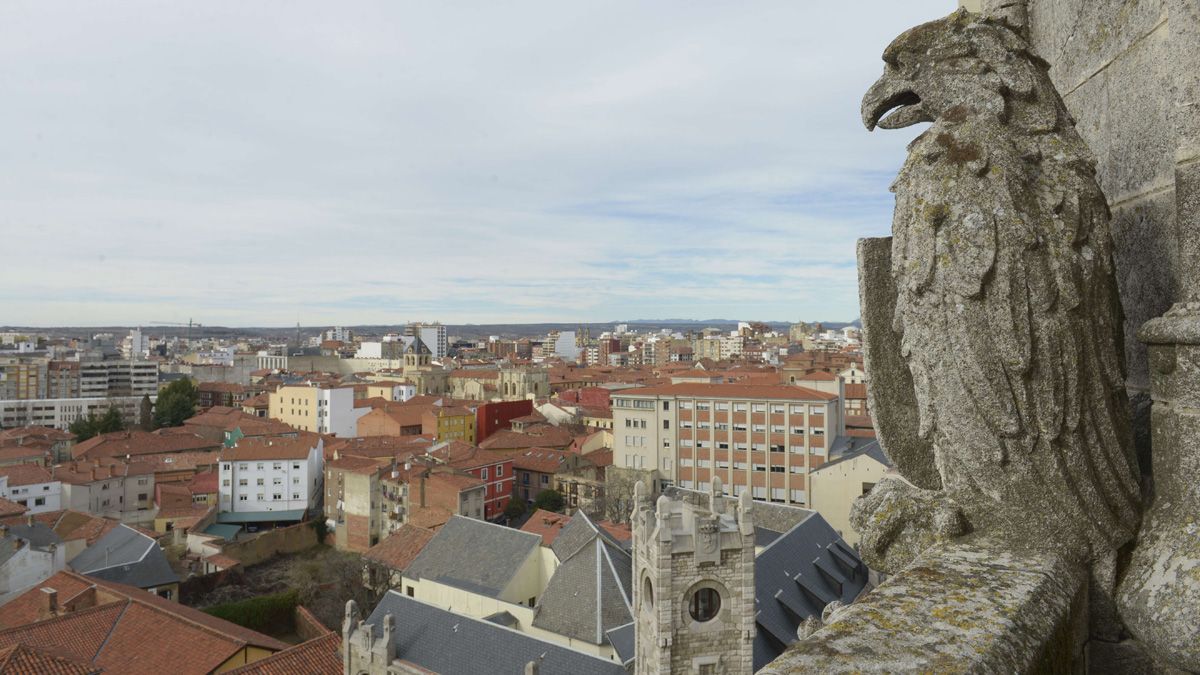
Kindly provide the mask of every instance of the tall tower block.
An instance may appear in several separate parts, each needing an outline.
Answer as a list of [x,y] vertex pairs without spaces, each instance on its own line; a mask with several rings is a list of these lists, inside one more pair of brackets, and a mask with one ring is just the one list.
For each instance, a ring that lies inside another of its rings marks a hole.
[[720,479],[713,479],[711,492],[697,504],[678,497],[660,496],[652,509],[645,486],[640,483],[635,487],[634,536],[634,596],[637,675],[752,673],[753,669],[753,643],[755,635],[754,534],[749,490],[736,499],[722,497]]

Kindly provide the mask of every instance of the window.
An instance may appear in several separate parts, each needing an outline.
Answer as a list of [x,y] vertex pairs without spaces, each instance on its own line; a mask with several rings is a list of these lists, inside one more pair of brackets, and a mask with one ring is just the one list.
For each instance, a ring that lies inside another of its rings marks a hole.
[[264,501],[264,495],[260,493],[261,494],[257,494],[256,497],[257,501]]
[[248,479],[242,478],[243,479],[239,479],[239,486],[244,487],[248,485]]
[[228,487],[232,484],[230,479],[223,479],[222,484],[223,486]]
[[812,428],[811,432],[813,436],[823,436],[824,434],[824,429],[818,428]]
[[241,494],[240,496],[239,494],[239,501],[247,501],[248,497],[249,496],[245,494]]
[[780,465],[773,465],[769,468],[771,473],[785,473],[785,467]]
[[265,465],[264,463],[260,462],[259,461],[256,465],[256,469],[259,470],[263,470]]
[[730,465],[729,460],[717,460],[716,465],[717,469],[728,469]]
[[279,501],[278,500],[283,500],[283,495],[280,493],[273,493],[273,500]]
[[415,595],[415,591],[414,587],[410,586],[406,586],[406,595],[409,597],[414,597]]
[[786,491],[784,488],[771,488],[771,502],[781,502],[785,501],[785,497]]
[[292,499],[297,500],[301,499],[301,497],[299,493],[293,493],[293,495]]
[[545,474],[541,474],[541,484],[544,485],[548,485],[549,481],[549,476]]
[[138,480],[138,485],[146,485],[147,483],[147,479],[143,478],[142,478]]
[[779,425],[771,425],[771,432],[775,434],[782,434],[786,433],[786,427]]
[[771,444],[769,448],[770,452],[782,453],[786,451],[786,446],[782,444]]
[[729,449],[729,443],[727,442],[722,441],[717,443],[717,448],[725,450]]
[[753,466],[753,471],[758,472],[766,472],[766,465],[762,464],[755,463]]
[[747,467],[747,463],[743,461],[738,461],[734,460],[734,468],[738,470],[745,470]]
[[502,477],[503,473],[503,466],[498,464],[495,468],[495,474],[496,478],[498,478]]
[[765,425],[756,424],[752,426],[752,431],[756,433],[765,433],[766,429]]
[[758,486],[752,488],[752,498],[761,500],[766,498],[766,487],[756,487]]
[[137,499],[139,501],[145,501],[148,497],[148,493],[139,493]]
[[274,462],[272,466],[273,471],[274,470],[280,470],[284,467],[283,466],[282,462]]
[[729,403],[717,403],[715,407],[716,411],[727,412],[729,409]]
[[823,406],[817,405],[809,405],[809,415],[823,415],[825,411]]
[[484,480],[488,480],[488,468],[484,466],[481,470],[481,478]]
[[781,414],[785,413],[785,406],[780,404],[772,404],[771,409],[772,414]]
[[766,408],[766,405],[761,403],[756,403],[751,405],[751,412],[758,413],[765,412]]
[[689,448],[693,446],[693,440],[685,438],[680,440],[680,446],[682,447]]
[[262,478],[258,478],[256,482],[257,486],[263,486],[264,484],[264,479]]
[[670,424],[669,420],[663,420],[662,423],[662,427],[665,431],[666,430],[670,428]]
[[670,409],[670,405],[669,401],[663,401],[662,404],[662,410],[665,411],[669,411]]
[[746,412],[747,408],[747,404],[743,403],[736,403],[733,408],[734,412]]
[[706,402],[704,403],[696,403],[696,411],[710,411],[710,404]]
[[694,424],[690,421],[681,421],[680,424],[680,428],[685,429],[692,429]]
[[698,459],[697,462],[697,468],[711,468],[711,461],[707,459]]
[[298,470],[300,469],[300,465],[298,462],[292,464],[292,469],[294,470]]
[[790,498],[792,502],[802,503],[806,503],[806,492],[803,490],[793,489],[790,494]]
[[37,497],[34,501],[34,505],[37,506],[44,506],[45,504],[45,498],[43,497]]
[[692,596],[689,602],[689,613],[693,620],[700,622],[707,622],[716,618],[721,606],[720,594],[714,588],[699,588]]
[[793,474],[803,474],[806,468],[801,465],[790,465],[789,472]]
[[794,435],[804,435],[805,431],[804,427],[792,427],[790,432]]
[[736,431],[745,432],[747,429],[747,425],[743,423],[733,423],[733,430]]
[[293,477],[292,482],[294,484],[299,484],[300,482],[300,478],[298,477]]
[[727,431],[729,428],[729,423],[719,422],[715,424],[715,429],[721,431]]
[[273,485],[281,485],[282,483],[282,478],[280,477],[276,477],[274,478],[273,479]]
[[221,468],[223,471],[227,471],[231,470],[231,464],[229,463],[222,463]]
[[804,405],[790,405],[790,413],[794,415],[802,415],[804,412]]
[[688,401],[678,402],[678,408],[681,410],[692,410],[693,406],[692,402]]
[[689,468],[693,466],[693,460],[690,458],[680,458],[679,462],[681,467],[687,467]]

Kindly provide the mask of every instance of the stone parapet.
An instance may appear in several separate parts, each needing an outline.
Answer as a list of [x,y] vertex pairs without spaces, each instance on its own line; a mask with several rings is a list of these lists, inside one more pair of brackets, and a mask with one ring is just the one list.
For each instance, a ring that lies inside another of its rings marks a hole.
[[835,611],[827,625],[796,644],[759,674],[900,672],[975,673],[1084,672],[1087,631],[1087,570],[1053,551],[1013,552],[1010,544],[984,540],[937,545],[855,604]]

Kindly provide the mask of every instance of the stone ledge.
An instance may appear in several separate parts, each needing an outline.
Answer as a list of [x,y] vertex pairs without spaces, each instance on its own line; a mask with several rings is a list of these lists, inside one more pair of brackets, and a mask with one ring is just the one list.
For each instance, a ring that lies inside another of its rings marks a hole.
[[760,673],[766,675],[793,673],[901,672],[976,673],[1083,672],[1087,630],[1087,575],[1084,569],[1051,552],[1015,553],[999,542],[977,541],[945,544],[932,549],[855,604],[837,611],[828,625],[793,646]]

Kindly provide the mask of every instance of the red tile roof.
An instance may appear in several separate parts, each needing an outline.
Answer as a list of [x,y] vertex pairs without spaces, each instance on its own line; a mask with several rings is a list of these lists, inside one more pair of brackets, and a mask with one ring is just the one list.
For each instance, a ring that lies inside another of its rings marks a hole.
[[542,539],[542,545],[549,547],[562,529],[570,520],[570,516],[537,508],[521,528],[522,531],[540,535]]
[[19,516],[28,511],[28,508],[0,496],[0,518]]
[[97,607],[65,612],[55,617],[0,631],[0,648],[21,644],[41,648],[51,648],[70,658],[102,668],[107,672],[155,675],[165,672],[178,674],[211,672],[249,645],[276,652],[288,646],[274,639],[133,587],[62,571],[20,596],[42,596],[42,588],[57,589],[59,585],[89,583],[97,588]]
[[66,657],[53,654],[50,650],[37,649],[23,645],[15,645],[10,647],[0,650],[0,673],[7,675],[89,675],[100,673],[100,669],[89,664]]
[[89,459],[187,451],[219,448],[220,444],[185,430],[162,430],[153,433],[137,430],[131,430],[102,434],[74,445],[71,450],[74,459]]
[[406,523],[400,528],[371,548],[364,553],[363,557],[386,566],[391,569],[399,571],[405,570],[435,534],[432,530]]
[[227,672],[231,675],[339,675],[343,673],[344,665],[341,650],[341,636],[336,633],[329,632],[250,664]]
[[41,466],[34,464],[19,464],[7,466],[0,466],[0,476],[7,476],[9,486],[23,486],[54,482],[51,473]]
[[317,446],[319,439],[316,434],[301,434],[298,438],[274,437],[259,437],[242,439],[232,448],[228,448],[222,451],[221,459],[229,461],[244,461],[286,459],[306,459],[311,449]]

